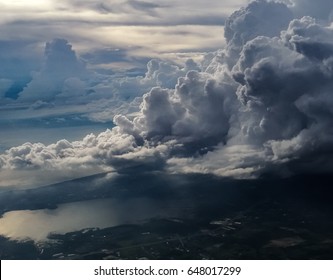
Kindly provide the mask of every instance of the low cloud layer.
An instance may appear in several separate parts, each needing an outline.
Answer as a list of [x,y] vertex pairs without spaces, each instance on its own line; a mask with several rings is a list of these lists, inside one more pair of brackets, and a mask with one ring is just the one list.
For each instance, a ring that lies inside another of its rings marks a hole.
[[[331,172],[333,167],[331,153],[333,149],[333,96],[333,30],[328,11],[333,9],[329,1],[321,1],[321,8],[307,16],[310,2],[300,0],[289,6],[281,3],[259,1],[250,3],[247,7],[233,13],[226,22],[225,31],[227,46],[212,56],[208,55],[200,67],[191,60],[183,68],[151,60],[146,76],[138,82],[154,87],[142,96],[140,110],[134,115],[117,114],[114,118],[115,127],[97,136],[89,135],[81,141],[71,142],[63,140],[49,146],[29,143],[10,149],[0,156],[0,165],[2,169],[58,170],[97,165],[106,169],[111,168],[121,171],[138,166],[143,170],[166,169],[172,172],[199,172],[240,178],[260,176],[267,173],[282,176],[311,172]],[[138,83],[128,79],[124,84],[131,88]],[[74,80],[69,80],[76,86],[80,79],[80,75]]]

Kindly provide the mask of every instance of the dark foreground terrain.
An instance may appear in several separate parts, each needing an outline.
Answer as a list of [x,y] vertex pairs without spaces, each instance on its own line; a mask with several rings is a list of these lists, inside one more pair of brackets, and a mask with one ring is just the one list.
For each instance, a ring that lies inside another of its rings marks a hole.
[[203,175],[188,175],[184,176],[159,174],[128,176],[121,175],[92,189],[92,182],[103,177],[103,174],[32,190],[16,191],[3,191],[0,195],[1,214],[14,210],[56,208],[59,203],[97,198],[113,197],[124,201],[130,197],[149,197],[159,202],[162,208],[171,215],[158,216],[133,224],[123,224],[103,229],[89,228],[63,234],[50,234],[46,243],[29,240],[11,240],[5,237],[0,237],[0,259],[7,259],[333,259],[333,216],[332,191],[333,177],[325,175],[317,176],[300,176],[287,179],[265,178],[258,180],[229,180]]

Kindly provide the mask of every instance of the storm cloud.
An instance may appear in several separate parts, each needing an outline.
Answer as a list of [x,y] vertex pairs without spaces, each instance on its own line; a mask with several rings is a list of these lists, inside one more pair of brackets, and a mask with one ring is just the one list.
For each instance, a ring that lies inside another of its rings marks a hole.
[[[152,86],[142,97],[139,111],[134,115],[117,114],[114,118],[115,127],[99,135],[89,135],[81,141],[71,142],[63,140],[49,146],[28,143],[18,147],[13,147],[0,156],[0,166],[4,169],[55,169],[99,165],[106,169],[113,168],[120,171],[125,167],[141,165],[148,168],[165,169],[171,172],[199,172],[240,178],[260,176],[267,173],[284,176],[306,172],[331,172],[333,167],[332,157],[333,145],[333,31],[328,12],[332,10],[332,3],[324,0],[320,10],[309,9],[310,1],[296,0],[293,5],[272,2],[256,1],[232,14],[226,22],[225,31],[226,47],[216,52],[213,58],[209,55],[200,66],[191,61],[183,68],[154,60],[148,63],[148,72],[140,82]],[[80,67],[72,72],[79,73],[82,69],[72,55],[67,68]],[[69,75],[65,73],[59,79],[76,84],[81,77],[68,81]],[[51,56],[49,61],[51,69],[57,65]],[[67,44],[67,54],[73,54]],[[131,88],[137,83],[127,83]],[[21,95],[28,96],[28,92]]]

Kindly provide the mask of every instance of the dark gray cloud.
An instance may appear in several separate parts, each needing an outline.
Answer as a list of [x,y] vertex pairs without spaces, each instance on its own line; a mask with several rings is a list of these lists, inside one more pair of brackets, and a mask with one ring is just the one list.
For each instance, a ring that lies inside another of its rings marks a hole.
[[156,9],[163,7],[163,6],[160,5],[155,3],[143,1],[132,0],[128,0],[127,3],[128,4],[133,8],[137,10],[141,11],[148,14],[152,16],[158,16]]
[[[262,1],[252,3],[247,7],[232,15],[226,25],[228,46],[218,62],[214,60],[211,70],[212,76],[204,73],[189,72],[186,77],[179,80],[174,91],[153,90],[145,97],[142,108],[143,117],[139,121],[146,131],[148,139],[151,135],[160,139],[178,139],[182,145],[189,142],[195,143],[201,139],[207,146],[220,144],[211,152],[194,160],[178,161],[186,169],[190,169],[191,163],[194,170],[206,169],[223,175],[261,172],[285,163],[294,161],[304,157],[316,161],[316,152],[326,148],[332,139],[331,128],[331,109],[332,99],[329,94],[332,87],[331,63],[333,55],[330,41],[332,37],[330,27],[323,25],[308,17],[291,21],[293,15],[286,6],[280,3],[267,3]],[[323,128],[325,132],[318,137],[317,133]],[[237,147],[243,153],[236,153],[233,147]],[[312,170],[320,172],[319,164]],[[228,66],[232,69],[229,73]]]
[[[99,13],[104,14],[112,13],[114,9],[113,9],[111,4],[110,1],[89,1],[91,0],[85,1],[79,1],[75,0],[73,1],[63,1],[63,3],[59,4],[58,9],[62,11],[67,10],[73,9],[78,10],[93,10]],[[118,4],[117,1],[116,4]]]
[[237,59],[244,45],[249,41],[259,36],[265,36],[270,37],[279,36],[281,31],[286,28],[293,17],[292,13],[285,4],[280,3],[261,1],[255,1],[250,3],[247,7],[241,9],[235,12],[226,20],[225,27],[225,37],[228,43],[227,46],[226,51],[228,51],[228,58],[233,60],[229,62],[232,66],[235,62],[235,58]]

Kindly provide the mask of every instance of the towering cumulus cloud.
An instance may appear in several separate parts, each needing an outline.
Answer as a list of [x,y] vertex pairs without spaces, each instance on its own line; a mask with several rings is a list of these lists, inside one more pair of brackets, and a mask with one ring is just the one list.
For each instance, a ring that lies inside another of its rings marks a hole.
[[72,50],[72,46],[64,39],[54,39],[53,41],[46,44],[45,49],[45,61],[42,70],[35,74],[32,81],[28,84],[20,94],[20,99],[25,100],[33,100],[38,99],[47,101],[53,98],[74,83],[84,83],[80,80],[87,76],[87,71],[83,63],[77,59],[75,52]]
[[[167,88],[155,87],[143,96],[140,112],[134,117],[119,115],[114,116],[116,127],[97,136],[89,135],[81,141],[71,143],[64,140],[52,145],[28,144],[10,149],[0,156],[1,169],[31,169],[56,168],[60,170],[66,166],[81,166],[96,165],[120,169],[134,165],[167,169],[171,172],[198,172],[237,177],[251,177],[269,173],[285,176],[305,172],[329,172],[333,171],[333,36],[333,28],[329,20],[332,8],[331,1],[321,1],[320,9],[312,9],[314,1],[296,0],[292,4],[258,1],[250,3],[247,7],[233,13],[226,22],[225,30],[226,48],[218,51],[204,71],[190,70],[172,88],[168,85],[172,79],[168,76]],[[45,67],[45,74],[56,68],[58,49],[66,46],[66,51],[60,52],[69,55],[67,69],[81,72],[81,68],[70,54],[68,45],[55,41],[49,47],[50,55]],[[151,62],[146,78],[152,77],[156,62]],[[70,75],[65,71],[59,79],[65,79]],[[26,91],[34,85],[34,80]]]

